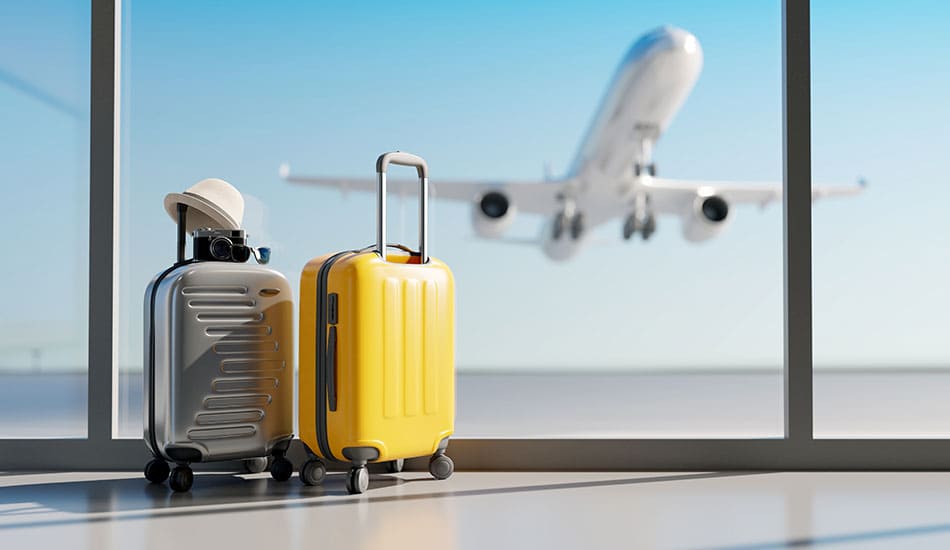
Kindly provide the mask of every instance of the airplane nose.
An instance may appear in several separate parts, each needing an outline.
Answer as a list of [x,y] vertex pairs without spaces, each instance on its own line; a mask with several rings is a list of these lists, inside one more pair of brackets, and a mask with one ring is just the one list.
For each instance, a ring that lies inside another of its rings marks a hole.
[[661,54],[681,52],[691,56],[700,52],[699,42],[693,34],[683,29],[670,26],[665,26],[656,29],[646,34],[632,46],[627,56],[628,60]]
[[666,38],[664,41],[666,49],[681,51],[690,54],[695,53],[699,47],[698,41],[694,35],[689,32],[678,28],[666,27]]

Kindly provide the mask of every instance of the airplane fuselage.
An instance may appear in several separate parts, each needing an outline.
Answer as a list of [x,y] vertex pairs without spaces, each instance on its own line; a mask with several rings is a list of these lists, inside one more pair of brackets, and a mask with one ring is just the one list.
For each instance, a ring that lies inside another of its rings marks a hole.
[[567,176],[582,179],[618,178],[629,175],[636,164],[645,165],[651,161],[652,147],[681,107],[697,80],[702,67],[703,57],[698,40],[687,31],[671,27],[662,27],[645,35],[634,44],[623,59],[598,109]]
[[[575,182],[565,197],[565,208],[568,214],[579,212],[586,213],[613,212],[618,201],[629,201],[631,210],[638,208],[637,200],[646,201],[646,197],[639,197],[638,182],[655,174],[652,158],[653,147],[679,110],[698,79],[703,63],[702,50],[696,37],[682,29],[666,26],[650,32],[635,42],[621,62],[592,121],[565,179]],[[568,259],[580,245],[585,233],[584,227],[578,227],[572,239],[552,238],[561,233],[555,226],[566,223],[563,217],[557,217],[545,227],[545,252],[553,259]],[[589,218],[576,222],[588,226],[597,224],[603,220]]]
[[[595,227],[620,219],[622,239],[629,241],[636,235],[646,242],[656,232],[658,216],[679,218],[683,238],[690,242],[705,242],[719,235],[734,218],[732,205],[753,204],[761,207],[782,197],[782,182],[761,183],[675,179],[657,175],[653,157],[654,148],[693,89],[703,66],[703,52],[696,37],[683,29],[667,26],[648,32],[635,42],[620,62],[565,177],[552,181],[548,177],[535,181],[430,181],[435,197],[470,202],[472,226],[479,238],[502,239],[519,212],[544,216],[540,237],[526,242],[540,247],[551,260],[568,260],[579,251]],[[376,180],[363,178],[311,178],[289,175],[289,169],[282,166],[281,175],[291,181],[375,192]],[[855,186],[813,187],[813,198],[860,194],[865,186],[861,183]],[[406,192],[416,193],[416,181],[388,182]]]

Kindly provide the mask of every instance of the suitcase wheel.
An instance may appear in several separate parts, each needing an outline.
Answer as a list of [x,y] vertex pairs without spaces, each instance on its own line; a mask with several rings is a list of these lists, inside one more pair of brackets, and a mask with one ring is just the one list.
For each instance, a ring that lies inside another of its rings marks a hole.
[[244,460],[244,467],[247,473],[259,473],[263,472],[267,470],[268,464],[268,457],[258,457]]
[[162,483],[169,477],[170,469],[168,465],[164,460],[158,459],[153,459],[145,465],[144,473],[145,477],[149,482],[157,484]]
[[274,480],[283,482],[289,480],[293,473],[294,468],[292,462],[284,456],[275,456],[270,468],[270,474]]
[[320,459],[313,458],[304,463],[300,470],[300,478],[303,483],[309,486],[321,485],[327,473],[326,465]]
[[346,489],[349,494],[361,494],[365,492],[368,487],[369,479],[369,475],[368,468],[365,466],[354,466],[348,471],[346,479]]
[[386,462],[386,471],[389,473],[399,473],[403,471],[404,465],[404,459],[399,459]]
[[179,465],[172,470],[169,479],[169,485],[172,490],[176,492],[186,492],[193,486],[194,476],[192,469],[187,465]]
[[444,454],[440,454],[432,457],[429,462],[429,472],[436,480],[444,480],[449,478],[454,472],[454,463],[451,458]]

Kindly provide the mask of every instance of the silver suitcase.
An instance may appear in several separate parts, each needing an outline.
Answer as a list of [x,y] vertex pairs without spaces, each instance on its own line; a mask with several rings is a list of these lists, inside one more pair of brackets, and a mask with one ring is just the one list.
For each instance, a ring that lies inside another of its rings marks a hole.
[[[176,491],[188,491],[194,479],[189,463],[243,459],[251,472],[264,470],[268,456],[272,456],[271,475],[282,482],[290,477],[294,468],[285,455],[293,436],[293,300],[291,287],[283,274],[260,265],[233,262],[184,260],[184,207],[179,214],[179,262],[157,276],[147,287],[145,298],[145,421],[144,438],[155,459],[146,466],[145,477],[159,484],[169,477],[169,485]],[[178,464],[171,472],[166,461]]]

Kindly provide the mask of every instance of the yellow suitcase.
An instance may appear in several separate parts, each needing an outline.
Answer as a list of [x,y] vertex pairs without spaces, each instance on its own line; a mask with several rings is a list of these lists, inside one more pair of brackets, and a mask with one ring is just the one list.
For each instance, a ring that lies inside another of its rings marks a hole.
[[[447,265],[427,255],[427,210],[428,168],[423,158],[407,153],[390,151],[377,159],[377,245],[315,258],[306,265],[301,276],[300,330],[299,419],[300,436],[312,455],[300,470],[301,481],[309,485],[321,483],[327,468],[321,459],[352,462],[345,485],[350,493],[363,493],[368,485],[367,463],[385,462],[390,472],[399,472],[405,458],[430,456],[429,471],[437,479],[449,478],[455,467],[445,451],[454,429],[455,400],[454,349],[454,279]],[[389,163],[416,167],[420,181],[420,248],[417,253],[401,245],[384,246],[386,223],[386,173]],[[402,253],[394,255],[386,248],[398,248]]]

